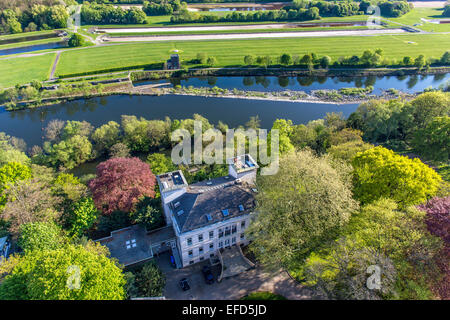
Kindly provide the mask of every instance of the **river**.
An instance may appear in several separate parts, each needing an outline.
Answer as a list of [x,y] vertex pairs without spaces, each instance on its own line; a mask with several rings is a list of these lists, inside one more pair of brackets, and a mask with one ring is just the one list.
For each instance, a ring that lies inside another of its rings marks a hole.
[[346,118],[356,109],[357,104],[336,105],[324,103],[310,103],[224,98],[169,95],[165,96],[138,96],[118,95],[72,101],[45,107],[8,112],[0,108],[0,130],[10,135],[24,139],[29,147],[42,144],[43,129],[51,119],[72,120],[86,120],[96,127],[112,120],[119,122],[122,115],[134,115],[148,119],[163,119],[167,116],[173,119],[179,119],[190,118],[195,112],[209,119],[211,123],[217,124],[220,119],[231,127],[235,127],[245,124],[251,116],[259,115],[262,127],[270,129],[274,120],[279,118],[290,119],[297,124],[324,117],[327,112],[342,112]]
[[[262,91],[268,92],[269,91],[292,90],[309,92],[313,90],[333,89],[337,90],[342,88],[355,87],[361,87],[374,86],[373,94],[381,94],[383,90],[394,88],[401,91],[411,93],[421,91],[429,87],[437,88],[450,80],[449,74],[437,74],[435,75],[418,75],[396,76],[339,77],[327,77],[311,76],[289,77],[262,76],[256,77],[197,77],[185,79],[174,78],[170,80],[171,85],[177,85],[199,87],[212,87],[216,86],[222,88],[231,89],[235,88],[243,90]],[[136,86],[158,83],[164,83],[169,82],[166,80],[156,80],[152,81],[143,81],[133,83]]]

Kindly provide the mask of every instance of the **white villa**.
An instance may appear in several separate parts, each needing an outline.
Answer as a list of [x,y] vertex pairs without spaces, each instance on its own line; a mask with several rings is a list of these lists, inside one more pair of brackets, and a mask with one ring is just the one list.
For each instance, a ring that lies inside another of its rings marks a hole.
[[195,183],[189,185],[180,170],[166,173],[156,176],[159,185],[166,225],[156,230],[147,231],[142,226],[136,225],[113,231],[109,236],[98,240],[101,244],[108,247],[112,256],[118,259],[120,263],[126,266],[131,265],[148,260],[170,250],[173,256],[175,267],[182,268],[209,259],[211,264],[222,263],[222,272],[220,278],[230,276],[246,270],[254,265],[244,257],[240,246],[248,244],[244,231],[250,225],[250,219],[255,207],[254,197],[256,190],[254,184],[258,167],[256,162],[250,155],[246,154],[228,160],[229,175]]
[[172,225],[176,238],[176,247],[183,267],[196,263],[215,256],[218,250],[229,247],[248,243],[244,233],[250,222],[250,215],[255,207],[254,196],[255,191],[254,184],[258,166],[256,161],[248,154],[233,158],[229,162],[229,175],[188,185],[185,178],[180,170],[159,175],[157,179],[161,193],[162,203],[167,224]]

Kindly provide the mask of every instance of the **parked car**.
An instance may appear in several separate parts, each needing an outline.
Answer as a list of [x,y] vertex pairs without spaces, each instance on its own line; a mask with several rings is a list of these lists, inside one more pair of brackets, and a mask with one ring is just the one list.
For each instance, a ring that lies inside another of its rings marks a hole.
[[9,253],[11,245],[10,241],[8,236],[0,238],[0,262],[4,259],[8,258]]
[[189,290],[190,288],[187,278],[182,278],[179,282],[179,284],[182,290],[185,291]]
[[214,277],[209,266],[204,266],[202,270],[203,275],[207,284],[211,284],[214,283]]

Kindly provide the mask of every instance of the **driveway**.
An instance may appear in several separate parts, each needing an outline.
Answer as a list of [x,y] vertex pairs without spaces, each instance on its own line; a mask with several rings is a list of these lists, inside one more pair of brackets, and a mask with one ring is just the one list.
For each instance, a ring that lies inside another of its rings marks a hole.
[[[254,291],[270,291],[282,295],[291,300],[311,299],[312,294],[310,290],[300,285],[289,277],[285,271],[281,271],[273,273],[268,273],[260,267],[244,272],[234,277],[224,279],[221,283],[216,282],[210,285],[205,283],[201,270],[203,266],[209,264],[209,261],[202,262],[182,269],[175,269],[170,266],[169,254],[165,253],[156,258],[157,263],[166,276],[166,285],[164,293],[165,299],[186,300],[236,300]],[[182,291],[178,284],[179,280],[183,278],[188,278],[191,289],[187,291]],[[220,267],[214,266],[212,271],[216,280],[220,272]]]

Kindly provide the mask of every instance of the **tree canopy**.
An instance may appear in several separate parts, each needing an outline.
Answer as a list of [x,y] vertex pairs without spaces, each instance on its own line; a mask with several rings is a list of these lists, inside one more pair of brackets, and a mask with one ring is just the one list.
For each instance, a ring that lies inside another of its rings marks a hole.
[[327,158],[314,156],[310,151],[301,151],[287,154],[280,158],[280,167],[276,175],[260,176],[257,181],[258,193],[256,197],[258,214],[248,229],[249,235],[253,240],[251,244],[252,250],[263,264],[270,266],[286,265],[296,256],[304,254],[333,234],[333,230],[339,229],[347,223],[351,215],[358,207],[357,202],[353,199],[349,182],[342,176],[351,169],[343,165],[337,170],[332,166]]
[[125,281],[121,270],[114,261],[108,258],[104,249],[99,245],[92,244],[86,247],[78,245],[67,245],[61,248],[49,250],[34,250],[20,257],[16,256],[12,258],[0,268],[10,269],[8,273],[3,279],[0,286],[0,299],[11,300],[11,299],[24,300],[112,300],[124,299],[125,295],[124,289]]
[[136,158],[113,158],[101,163],[97,167],[97,177],[89,182],[89,187],[93,195],[93,198],[97,208],[104,213],[109,214],[115,210],[119,210],[127,212],[131,211],[140,198],[145,196],[153,198],[156,195],[154,189],[156,182],[155,176],[150,169],[149,165]]
[[354,195],[363,203],[369,203],[381,198],[389,198],[395,200],[401,207],[405,207],[409,205],[420,204],[435,195],[442,179],[435,171],[423,163],[418,158],[410,159],[405,156],[397,155],[391,150],[379,146],[357,154],[353,159],[352,164],[354,168]]

